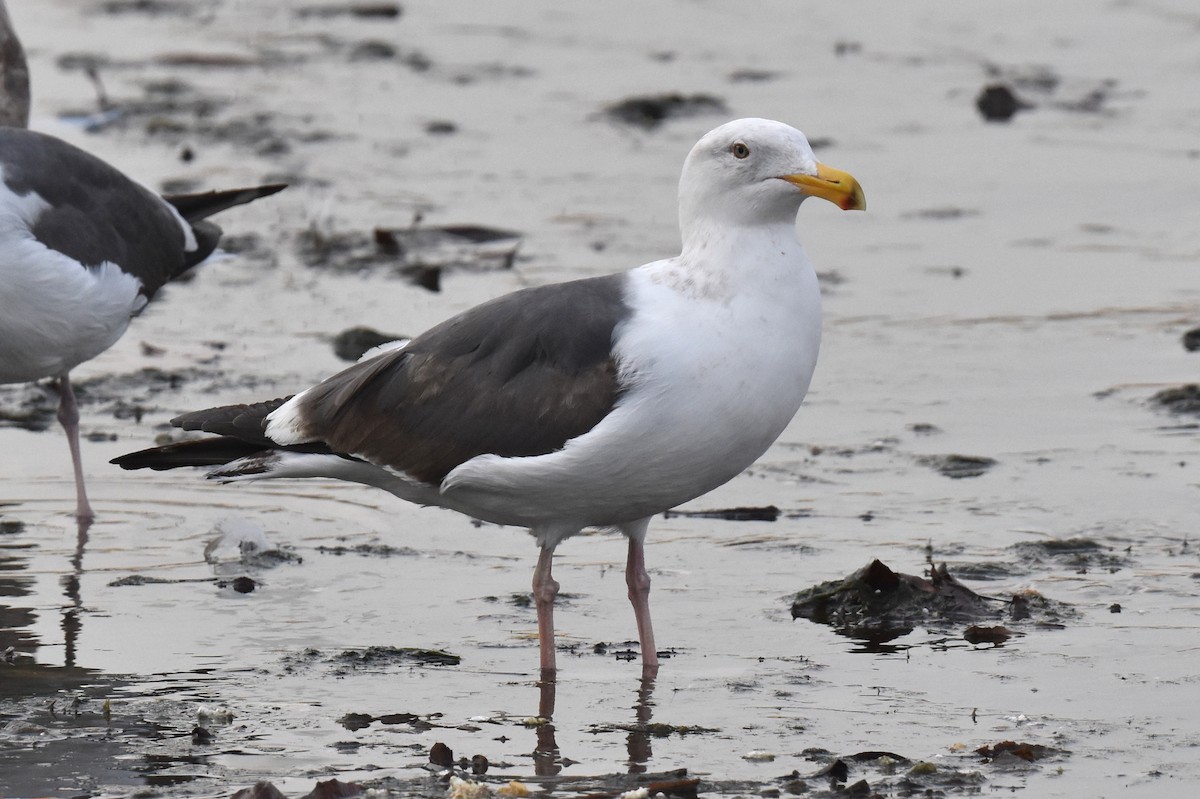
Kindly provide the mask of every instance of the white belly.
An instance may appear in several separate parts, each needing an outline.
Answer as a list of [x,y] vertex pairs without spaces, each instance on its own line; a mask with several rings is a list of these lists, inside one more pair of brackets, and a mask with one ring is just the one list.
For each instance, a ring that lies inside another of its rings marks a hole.
[[6,238],[0,253],[0,383],[24,382],[64,374],[75,366],[98,355],[118,340],[134,315],[144,307],[146,300],[139,293],[139,280],[109,263],[88,270],[66,256],[48,249],[30,237]]

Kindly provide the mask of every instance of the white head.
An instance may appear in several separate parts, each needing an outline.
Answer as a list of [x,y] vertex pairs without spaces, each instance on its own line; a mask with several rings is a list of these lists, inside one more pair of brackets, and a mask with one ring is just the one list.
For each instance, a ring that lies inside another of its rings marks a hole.
[[794,224],[797,210],[805,197],[817,196],[831,201],[848,211],[865,209],[864,195],[856,180],[848,174],[822,165],[816,159],[804,134],[788,125],[772,120],[748,118],[729,122],[707,133],[692,149],[685,161],[680,181],[679,200],[681,226],[685,242],[694,226],[713,222],[749,226],[785,223]]

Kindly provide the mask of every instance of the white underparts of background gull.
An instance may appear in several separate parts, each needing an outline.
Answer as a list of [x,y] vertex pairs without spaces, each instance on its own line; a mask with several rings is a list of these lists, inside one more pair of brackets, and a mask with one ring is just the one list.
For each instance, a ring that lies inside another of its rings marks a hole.
[[643,544],[651,517],[727,483],[764,453],[790,422],[806,393],[816,364],[821,334],[821,307],[816,275],[795,234],[796,213],[806,196],[822,197],[847,210],[865,208],[862,190],[851,176],[818,163],[803,133],[777,121],[745,119],[725,124],[702,137],[685,160],[679,190],[682,253],[617,274],[531,288],[489,301],[433,328],[402,346],[367,359],[290,398],[193,412],[172,420],[179,427],[217,435],[125,455],[113,461],[126,469],[218,466],[208,475],[223,482],[287,477],[331,477],[376,486],[414,503],[445,507],[485,521],[529,528],[541,550],[533,581],[543,672],[555,672],[553,552],[560,542],[587,527],[613,528],[628,537],[626,580],[646,669],[659,665],[648,605],[649,586]]
[[79,448],[78,409],[69,378],[70,370],[112,346],[160,287],[204,260],[217,248],[221,230],[205,218],[217,212],[280,191],[281,185],[161,198],[94,156],[53,137],[15,128],[0,128],[0,384],[58,378],[60,393],[59,419],[66,432],[73,459],[77,498],[76,515],[85,522],[94,515],[86,494]]

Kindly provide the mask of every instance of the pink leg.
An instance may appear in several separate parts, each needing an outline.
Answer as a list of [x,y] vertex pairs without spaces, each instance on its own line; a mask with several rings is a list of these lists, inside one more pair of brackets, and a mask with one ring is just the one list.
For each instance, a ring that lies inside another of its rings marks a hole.
[[68,375],[64,374],[59,380],[60,402],[57,418],[65,430],[72,458],[77,496],[77,519],[82,522],[90,522],[95,517],[87,497],[84,481],[79,435],[79,415],[75,396],[70,383]]
[[540,551],[539,559],[534,575],[532,587],[537,612],[540,649],[540,667],[544,675],[552,675],[556,670],[555,641],[553,615],[554,602],[559,590],[559,585],[553,578],[551,572],[554,547],[543,547]]
[[648,520],[643,520],[622,529],[629,538],[626,578],[629,598],[633,606],[637,625],[644,668],[657,668],[659,662],[655,645],[648,600],[651,580],[645,568],[644,551],[643,542]]

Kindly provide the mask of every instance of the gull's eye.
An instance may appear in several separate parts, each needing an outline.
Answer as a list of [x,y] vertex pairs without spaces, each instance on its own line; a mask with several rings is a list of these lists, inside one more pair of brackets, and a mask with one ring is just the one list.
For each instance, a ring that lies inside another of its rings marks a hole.
[[750,154],[750,150],[748,146],[742,142],[739,141],[732,144],[730,150],[734,157],[740,159],[746,159]]

